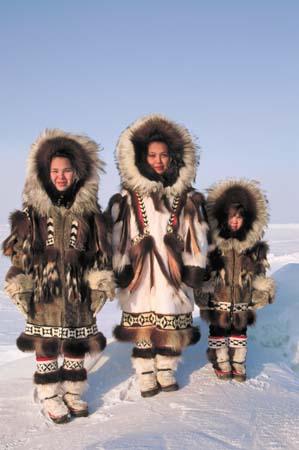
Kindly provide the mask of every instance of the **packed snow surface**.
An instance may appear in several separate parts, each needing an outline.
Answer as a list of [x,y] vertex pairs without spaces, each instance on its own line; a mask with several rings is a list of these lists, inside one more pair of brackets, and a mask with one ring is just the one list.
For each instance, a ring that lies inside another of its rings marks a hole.
[[[120,312],[115,302],[108,303],[98,317],[98,325],[109,339],[107,347],[101,357],[85,361],[89,372],[89,388],[85,395],[90,407],[91,415],[87,418],[78,418],[65,425],[55,425],[42,415],[39,404],[35,400],[32,378],[35,367],[33,355],[23,354],[15,348],[15,339],[24,327],[24,321],[3,292],[3,280],[10,261],[0,257],[1,292],[0,296],[0,449],[75,449],[136,450],[155,449],[159,450],[206,449],[299,449],[299,329],[297,322],[299,314],[299,224],[271,225],[266,236],[270,246],[271,271],[277,283],[277,298],[274,304],[258,312],[257,325],[249,331],[249,349],[247,361],[248,380],[243,384],[232,381],[224,382],[216,379],[205,355],[207,340],[207,327],[199,318],[198,310],[194,311],[195,323],[201,326],[202,337],[199,343],[185,351],[178,373],[179,391],[171,393],[161,393],[149,400],[140,397],[130,361],[131,345],[116,343],[112,338],[112,327],[119,322]],[[0,227],[1,241],[8,234],[8,226],[4,225]]]

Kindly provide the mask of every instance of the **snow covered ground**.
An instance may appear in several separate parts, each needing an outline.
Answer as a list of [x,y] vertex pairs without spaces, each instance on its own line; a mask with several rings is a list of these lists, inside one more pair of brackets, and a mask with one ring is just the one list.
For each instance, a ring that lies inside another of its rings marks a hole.
[[[39,407],[34,401],[32,382],[32,374],[34,370],[34,357],[22,354],[14,346],[15,339],[25,324],[3,292],[3,279],[9,262],[1,256],[0,264],[0,449],[73,449],[137,450],[154,449],[176,450],[189,449],[299,449],[299,328],[297,324],[299,313],[299,225],[270,225],[267,235],[271,248],[271,270],[277,282],[278,288],[276,303],[258,312],[257,325],[250,331],[249,348],[247,363],[249,380],[242,385],[234,381],[222,382],[215,379],[210,364],[206,361],[207,328],[195,312],[195,321],[201,326],[202,338],[198,344],[186,350],[178,372],[178,379],[181,389],[174,393],[162,393],[150,399],[144,399],[139,396],[130,362],[130,345],[122,344],[110,339],[104,354],[99,359],[89,359],[86,364],[89,369],[89,390],[84,394],[90,405],[91,415],[87,418],[76,419],[65,425],[55,425],[46,420],[39,411]],[[111,337],[112,326],[119,321],[120,313],[115,303],[106,305],[99,319],[99,325],[107,337]],[[0,226],[0,240],[7,236],[8,226]]]

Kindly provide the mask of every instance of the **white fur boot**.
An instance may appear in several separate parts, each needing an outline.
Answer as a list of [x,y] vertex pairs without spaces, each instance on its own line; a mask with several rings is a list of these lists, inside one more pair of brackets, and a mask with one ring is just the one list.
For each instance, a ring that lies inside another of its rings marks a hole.
[[159,386],[157,382],[155,366],[155,362],[154,358],[148,358],[132,357],[132,364],[136,372],[138,379],[140,391],[142,397],[150,397],[156,395],[160,391]]
[[175,377],[175,373],[178,364],[181,358],[177,356],[166,356],[158,354],[156,356],[157,380],[163,391],[174,391],[179,389],[179,387]]
[[71,414],[76,417],[87,417],[89,413],[88,410],[88,403],[80,398],[87,386],[87,380],[83,381],[64,381],[62,385],[64,393],[63,400],[67,406]]
[[231,358],[231,362],[233,371],[233,378],[237,381],[242,382],[246,381],[246,366],[245,366],[247,350],[247,337],[245,336],[229,337],[229,342]]
[[228,343],[228,339],[225,337],[219,337],[209,336],[208,343],[209,347],[207,353],[208,358],[210,362],[212,362],[215,374],[218,378],[223,380],[227,380],[232,378],[232,369],[230,361]]
[[37,384],[36,387],[39,400],[42,402],[43,408],[44,413],[54,422],[58,424],[65,423],[70,420],[69,410],[63,401],[60,395],[61,393],[61,383],[49,383],[47,384]]

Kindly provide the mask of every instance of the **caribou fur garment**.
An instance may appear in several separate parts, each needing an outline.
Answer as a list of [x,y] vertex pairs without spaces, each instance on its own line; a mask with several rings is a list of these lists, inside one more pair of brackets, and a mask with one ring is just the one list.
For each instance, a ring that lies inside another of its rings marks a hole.
[[[255,322],[255,309],[273,301],[275,293],[274,281],[266,275],[266,270],[269,266],[267,259],[268,245],[261,240],[268,220],[267,205],[267,200],[255,181],[242,180],[228,180],[217,184],[210,189],[207,201],[207,211],[213,240],[214,248],[209,255],[207,283],[209,283],[209,304],[202,307],[201,316],[212,324],[225,328],[233,326],[237,329],[241,329]],[[227,226],[229,209],[232,204],[238,204],[243,207],[244,219],[242,227],[236,232],[231,232]]]
[[[24,351],[35,351],[43,347],[43,353],[52,352],[55,346],[55,353],[71,349],[71,353],[93,352],[100,351],[105,345],[105,338],[97,329],[96,322],[91,309],[91,290],[103,291],[106,297],[113,297],[114,279],[112,269],[112,257],[109,226],[97,202],[99,171],[104,167],[98,156],[98,145],[87,137],[74,135],[56,129],[45,131],[32,146],[29,156],[26,180],[23,195],[24,207],[23,211],[16,211],[11,216],[11,233],[3,244],[4,254],[11,257],[12,265],[6,276],[6,292],[11,296],[31,292],[26,328],[17,341],[19,348]],[[75,171],[75,182],[65,191],[57,191],[50,180],[50,162],[55,155],[68,157]]]
[[[206,264],[208,228],[205,213],[203,196],[192,188],[198,161],[197,149],[188,130],[160,115],[150,115],[136,121],[123,132],[117,145],[116,156],[123,187],[122,191],[111,198],[109,210],[113,225],[112,239],[113,255],[113,266],[118,286],[117,295],[124,314],[121,325],[116,328],[115,335],[119,340],[144,341],[150,342],[153,347],[168,347],[179,353],[186,345],[196,342],[199,338],[199,334],[192,325],[193,295],[193,288],[201,285]],[[166,143],[170,157],[170,165],[163,175],[156,174],[147,163],[147,148],[149,143],[156,140]]]

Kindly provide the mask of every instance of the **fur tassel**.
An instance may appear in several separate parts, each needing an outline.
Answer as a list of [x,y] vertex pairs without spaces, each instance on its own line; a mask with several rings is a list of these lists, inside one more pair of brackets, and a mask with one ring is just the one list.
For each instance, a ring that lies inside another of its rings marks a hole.
[[131,249],[130,256],[132,261],[134,276],[130,284],[129,285],[128,289],[132,292],[138,288],[140,281],[142,270],[144,266],[145,259],[149,254],[153,250],[154,244],[153,238],[151,236],[147,236],[141,240],[138,244],[134,245]]

